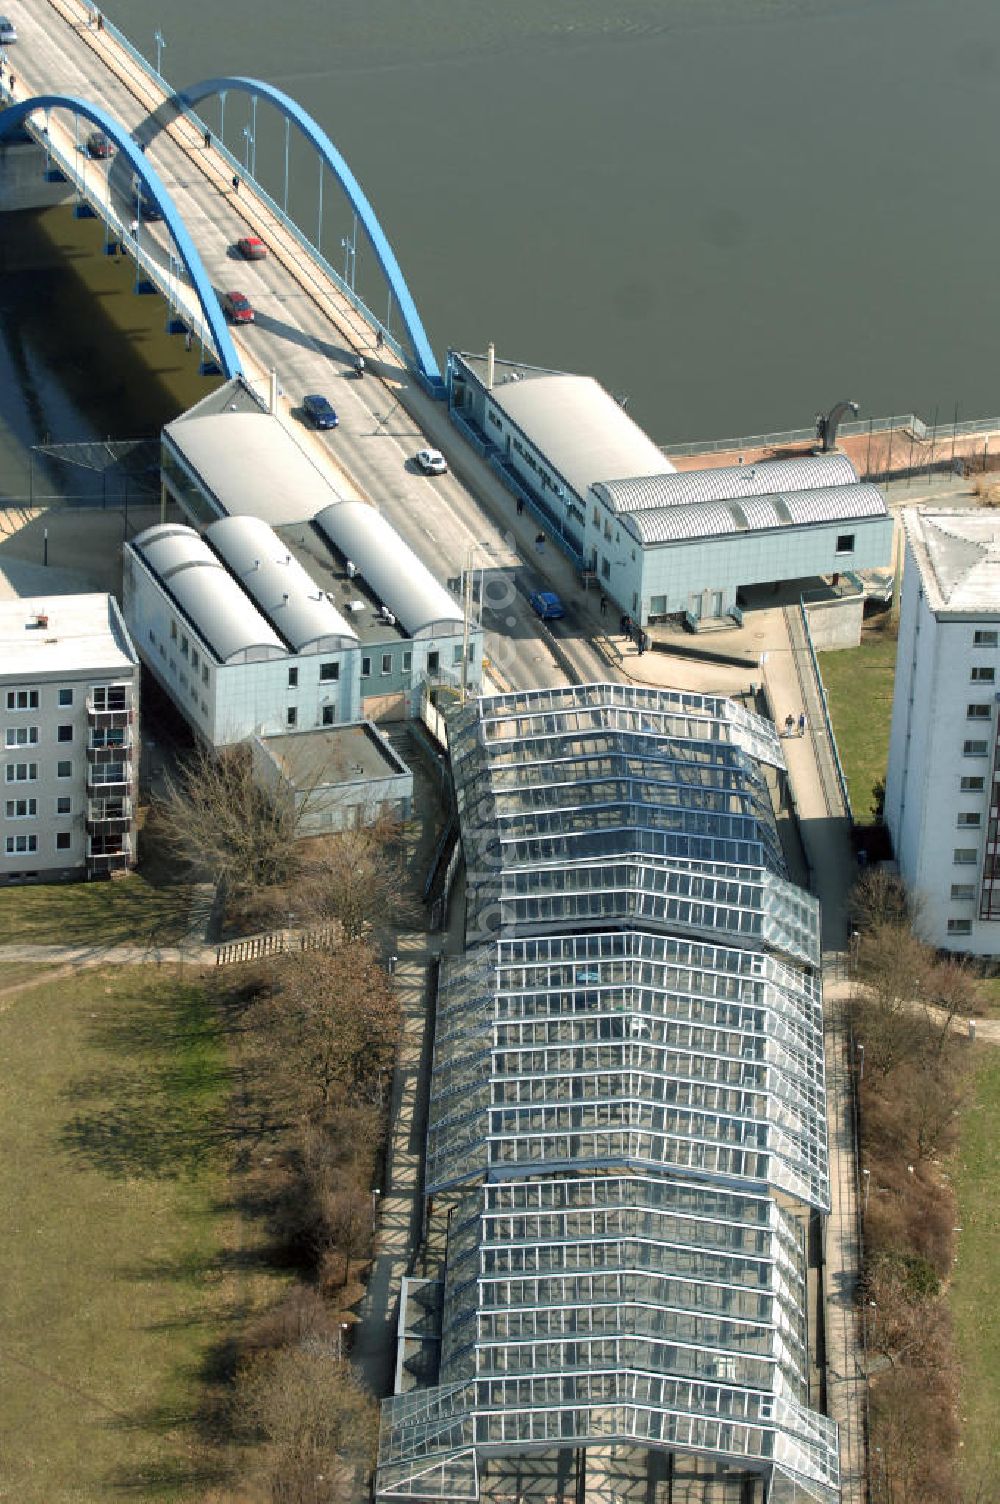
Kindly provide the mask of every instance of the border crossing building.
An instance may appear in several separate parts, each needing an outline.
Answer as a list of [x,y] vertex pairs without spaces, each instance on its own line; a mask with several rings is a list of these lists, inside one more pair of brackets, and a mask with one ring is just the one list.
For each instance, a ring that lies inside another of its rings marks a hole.
[[920,932],[932,945],[984,955],[1000,955],[1000,612],[1000,521],[992,511],[952,511],[923,507],[903,511],[906,547],[884,813],[901,873],[918,898]]
[[413,709],[413,698],[427,682],[477,690],[481,682],[482,630],[478,622],[466,624],[461,604],[433,575],[374,506],[340,496],[331,480],[239,380],[234,379],[163,430],[161,472],[165,503],[174,501],[189,520],[155,525],[133,539],[124,551],[124,610],[143,662],[198,734],[217,746],[251,737],[310,730]]
[[748,465],[679,472],[606,390],[591,378],[452,351],[449,357],[449,402],[453,421],[514,494],[529,506],[564,550],[624,612],[643,625],[676,614],[695,622],[739,615],[738,593],[744,587],[878,567],[890,563],[893,526],[879,488],[860,481],[850,459],[841,454],[799,456]]
[[829,1204],[818,904],[785,871],[766,775],[784,772],[774,725],[719,697],[614,684],[597,684],[486,697],[449,717],[449,737],[466,869],[466,954],[443,962],[437,1002],[425,1180],[432,1273],[403,1283],[395,1397],[383,1402],[377,1499],[571,1501],[586,1498],[660,1504],[679,1498],[733,1504],[835,1504],[840,1497],[837,1426],[816,1408],[811,1376],[810,1254]]

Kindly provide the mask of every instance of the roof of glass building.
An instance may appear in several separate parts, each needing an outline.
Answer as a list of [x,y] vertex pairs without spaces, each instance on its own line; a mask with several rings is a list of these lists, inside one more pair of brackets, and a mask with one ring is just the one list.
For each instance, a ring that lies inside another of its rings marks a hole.
[[449,735],[467,869],[469,944],[464,957],[445,962],[438,990],[425,1189],[450,1201],[438,1382],[384,1403],[377,1491],[382,1498],[476,1499],[488,1459],[554,1449],[622,1445],[693,1453],[771,1479],[771,1493],[834,1504],[839,1496],[837,1426],[809,1408],[804,1220],[793,1208],[829,1208],[817,904],[787,879],[763,765],[782,768],[781,747],[772,725],[718,697],[606,684],[493,696],[450,716]]

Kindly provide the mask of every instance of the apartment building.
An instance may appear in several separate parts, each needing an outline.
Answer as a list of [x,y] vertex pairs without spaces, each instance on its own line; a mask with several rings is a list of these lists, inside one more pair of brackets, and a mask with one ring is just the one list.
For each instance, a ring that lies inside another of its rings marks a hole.
[[3,821],[0,879],[4,883],[113,875],[127,870],[135,863],[135,814],[138,767],[139,661],[115,599],[105,593],[0,602],[0,718],[3,758]]
[[988,511],[947,511],[927,507],[904,512],[906,551],[886,792],[885,815],[901,873],[919,899],[918,928],[924,939],[937,946],[985,955],[1000,954],[1000,723],[997,687],[1000,635],[1000,518]]

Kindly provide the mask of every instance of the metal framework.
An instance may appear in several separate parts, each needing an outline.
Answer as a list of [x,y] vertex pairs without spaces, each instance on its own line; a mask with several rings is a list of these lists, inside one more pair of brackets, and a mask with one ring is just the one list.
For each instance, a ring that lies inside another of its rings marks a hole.
[[41,110],[65,109],[85,118],[104,132],[127,161],[163,214],[164,221],[172,236],[179,258],[186,270],[200,302],[222,371],[227,378],[242,374],[242,364],[231,336],[217,296],[192,239],[165,186],[151,163],[126,128],[103,108],[77,96],[65,94],[43,94],[12,105],[0,111],[0,142],[14,134],[28,117]]
[[771,725],[718,698],[606,684],[496,696],[454,713],[448,730],[468,868],[469,922],[479,943],[444,968],[438,996],[425,1188],[450,1203],[437,1385],[398,1394],[384,1404],[377,1490],[381,1498],[476,1499],[499,1459],[585,1452],[606,1482],[613,1449],[690,1455],[765,1479],[770,1500],[796,1497],[832,1504],[839,1498],[837,1426],[809,1408],[805,1209],[829,1209],[817,904],[787,880],[761,763],[782,768],[781,746]]
[[333,174],[356,214],[394,297],[410,340],[417,368],[433,387],[443,387],[443,378],[415,304],[394,252],[369,201],[343,156],[317,122],[291,97],[273,85],[249,77],[225,76],[203,80],[180,91],[177,97],[180,102],[193,107],[208,97],[236,92],[246,93],[254,100],[265,99],[296,127],[315,149],[323,163]]

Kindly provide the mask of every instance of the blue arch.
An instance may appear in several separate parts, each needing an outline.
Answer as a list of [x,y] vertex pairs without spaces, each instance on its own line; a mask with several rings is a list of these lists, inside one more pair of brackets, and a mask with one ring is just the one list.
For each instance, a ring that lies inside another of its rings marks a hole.
[[417,367],[433,388],[444,386],[440,370],[415,304],[395,255],[370,203],[340,152],[315,120],[293,99],[278,88],[256,79],[240,77],[216,77],[205,80],[181,91],[177,97],[181,102],[194,106],[207,97],[232,91],[247,93],[270,102],[289,120],[294,123],[316,150],[337,180],[356,213],[370,243],[379,265],[391,288],[411,343]]
[[199,255],[178,211],[159,176],[126,129],[102,108],[76,96],[59,94],[46,94],[34,97],[0,111],[0,142],[16,132],[28,116],[37,111],[58,108],[66,109],[84,117],[104,132],[128,161],[159,208],[172,235],[179,256],[198,295],[223,373],[228,378],[242,374],[242,365],[216,294]]

